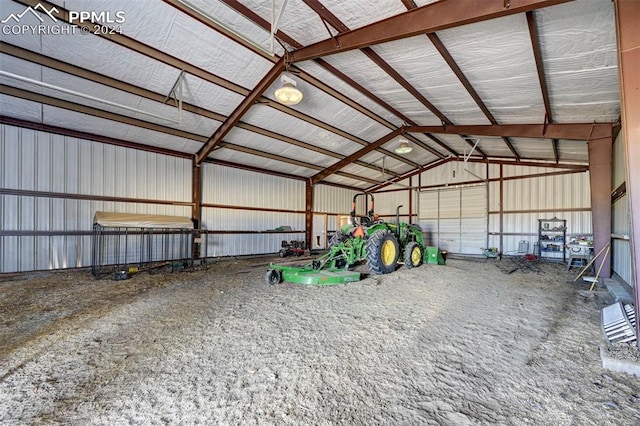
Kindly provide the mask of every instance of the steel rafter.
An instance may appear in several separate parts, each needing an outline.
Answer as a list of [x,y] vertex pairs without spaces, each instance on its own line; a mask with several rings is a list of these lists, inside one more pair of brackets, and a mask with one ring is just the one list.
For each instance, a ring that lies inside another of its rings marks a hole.
[[298,62],[326,56],[346,51],[370,46],[422,34],[434,32],[467,24],[493,19],[568,2],[573,0],[509,0],[508,4],[503,0],[486,0],[475,2],[470,8],[467,0],[442,0],[371,24],[346,33],[336,35],[334,39],[328,39],[292,52],[292,62]]
[[[337,69],[326,61],[321,59],[316,59],[315,62],[322,67],[359,91],[369,98],[401,119],[408,124],[415,124],[407,117]],[[377,116],[370,111],[341,94],[329,86],[319,87],[338,99],[390,129],[395,130],[397,126]],[[236,0],[221,0],[227,5],[256,24],[266,31],[269,31],[270,23],[260,16]],[[299,42],[280,30],[276,31],[276,37],[293,47],[298,49],[304,47]],[[408,164],[414,167],[419,167],[420,165],[406,158],[380,147],[379,151],[386,155]],[[316,79],[300,70],[300,77],[304,80],[316,85],[323,84]],[[428,149],[434,156],[443,157],[442,153],[430,147]],[[410,137],[413,142],[419,141],[412,137]],[[342,25],[336,22],[335,25]]]
[[314,184],[326,177],[336,172],[340,169],[350,164],[355,160],[378,148],[380,146],[405,132],[405,128],[399,128],[365,147],[360,150],[311,177],[311,182]]
[[[204,80],[232,91],[246,97],[250,92],[249,90],[173,56],[167,54],[159,50],[126,36],[118,34],[98,34],[98,35],[126,48],[178,69],[203,79]],[[320,121],[299,113],[293,109],[272,101],[264,96],[259,99],[270,107],[277,109],[284,113],[297,117],[314,124],[330,132],[339,134],[355,142],[362,144],[367,142]],[[48,8],[56,7],[57,11],[56,18],[62,21],[69,22],[69,11],[60,6],[57,6],[45,1],[29,0],[15,0],[18,2],[28,6],[35,7],[39,2]],[[365,167],[377,170],[375,166],[369,165]],[[200,108],[200,112],[207,111]],[[204,113],[203,115],[210,116],[209,114]],[[219,118],[210,117],[215,119]]]
[[[389,122],[336,90],[301,70],[296,68],[300,78],[315,86],[377,122],[392,130],[398,128],[394,124]],[[222,0],[225,4],[257,25],[266,31],[270,31],[270,23],[237,0]],[[275,34],[276,37],[294,48],[301,48],[304,46],[279,29]],[[379,151],[388,156],[405,163],[413,167],[419,167],[419,164],[380,147]],[[325,60],[317,60],[316,63],[331,72],[334,70]],[[176,0],[164,0],[181,10],[184,8],[175,6]],[[376,96],[369,92],[363,93],[372,99]],[[243,41],[232,38],[236,42],[240,43]],[[397,115],[395,110],[390,111]],[[338,78],[343,78],[339,74]],[[433,155],[439,155],[437,152]]]
[[[553,117],[551,112],[549,96],[546,81],[541,51],[539,43],[539,37],[534,12],[529,10],[526,14],[527,21],[537,72],[544,104],[546,117],[546,121],[549,123],[554,123]],[[558,139],[552,139],[552,144],[555,160],[557,163],[559,160]]]
[[544,123],[542,124],[521,124],[499,125],[433,126],[410,126],[405,130],[408,132],[452,134],[463,135],[484,136],[536,138],[582,140],[580,141],[595,140],[612,136],[613,123],[588,123],[548,124]]
[[267,73],[253,89],[241,102],[213,134],[198,151],[195,156],[197,164],[200,164],[214,149],[240,120],[244,115],[254,104],[285,69],[285,59],[283,56]]
[[[392,78],[428,109],[445,124],[452,124],[452,122],[443,114],[423,95],[405,79],[402,76],[371,48],[363,48],[361,51]],[[303,0],[308,7],[318,14],[321,19],[329,24],[340,33],[349,32],[349,28],[337,17],[329,10],[321,4],[319,0]],[[428,145],[416,138],[410,138],[416,145],[426,150],[440,158],[444,158],[444,155],[430,147]],[[404,120],[408,121],[412,124],[415,124],[410,120]]]

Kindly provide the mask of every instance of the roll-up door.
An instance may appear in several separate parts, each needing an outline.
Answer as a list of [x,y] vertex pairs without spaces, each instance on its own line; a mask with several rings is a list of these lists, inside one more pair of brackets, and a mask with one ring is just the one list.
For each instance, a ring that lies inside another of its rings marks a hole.
[[479,255],[486,246],[487,236],[487,192],[486,185],[477,186],[441,189],[420,192],[419,207],[419,222],[423,229],[428,244],[437,246],[452,253],[469,254]]

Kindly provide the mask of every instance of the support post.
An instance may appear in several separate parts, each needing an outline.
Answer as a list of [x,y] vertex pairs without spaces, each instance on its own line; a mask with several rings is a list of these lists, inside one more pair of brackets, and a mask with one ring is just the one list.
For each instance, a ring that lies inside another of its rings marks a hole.
[[499,253],[502,255],[504,252],[504,183],[503,164],[500,164],[499,167],[499,230],[500,234],[499,241]]
[[[596,252],[610,244],[611,238],[611,202],[612,160],[612,136],[600,139],[588,141],[588,148],[591,202],[592,206],[592,220],[594,240],[594,249]],[[610,278],[610,255],[603,259],[603,266],[601,276],[604,278]]]
[[313,186],[310,179],[306,180],[305,197],[305,239],[308,250],[311,250],[312,246],[313,224]]
[[[192,221],[194,225],[194,228],[198,229],[202,227],[201,223],[202,205],[202,187],[201,183],[202,171],[201,165],[197,161],[195,154],[192,160]],[[200,245],[193,243],[193,258],[200,258]]]
[[409,224],[413,223],[413,199],[412,194],[413,190],[412,185],[412,177],[409,177],[409,187],[407,190],[408,197],[409,215],[407,223],[409,223]]
[[[619,80],[623,139],[625,144],[627,177],[626,182],[631,218],[631,246],[633,281],[636,318],[640,318],[640,166],[637,161],[640,156],[640,72],[640,34],[637,30],[637,24],[640,20],[640,2],[632,0],[615,0]],[[636,343],[640,349],[640,327],[636,327]]]

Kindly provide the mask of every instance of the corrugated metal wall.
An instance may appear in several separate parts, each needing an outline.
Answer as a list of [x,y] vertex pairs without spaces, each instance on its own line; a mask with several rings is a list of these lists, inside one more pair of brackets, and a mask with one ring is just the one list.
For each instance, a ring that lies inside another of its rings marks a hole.
[[[314,186],[314,196],[313,211],[318,213],[314,217],[318,214],[327,214],[327,219],[326,235],[329,239],[332,233],[336,231],[340,227],[339,216],[348,216],[351,208],[353,196],[359,192],[342,188],[319,184]],[[363,209],[364,203],[358,206]]]
[[[403,190],[390,192],[374,193],[375,201],[375,212],[381,216],[384,220],[389,221],[395,220],[396,210],[398,206],[402,205],[399,212],[403,221],[408,220],[412,189]],[[412,213],[415,214],[416,206],[412,205]]]
[[[538,219],[546,219],[554,217],[567,220],[568,234],[592,234],[590,191],[588,172],[557,174],[562,169],[511,165],[502,165],[503,182],[502,249],[503,253],[516,252],[521,241],[528,241],[529,251],[533,252],[534,246],[538,239]],[[452,186],[477,181],[488,174],[490,179],[498,179],[500,175],[500,165],[491,165],[487,168],[486,164],[454,162],[454,161],[424,172],[419,176],[422,188]],[[488,247],[500,247],[501,232],[500,227],[500,181],[491,181],[488,186],[489,220]],[[421,193],[419,210],[427,211],[430,206],[423,206],[430,201],[425,193]],[[544,176],[530,176],[540,174],[555,174]]]
[[358,192],[328,185],[319,184],[314,186],[314,197],[313,212],[343,215],[348,215],[351,210],[352,202],[354,195]]
[[[612,239],[612,269],[628,284],[633,285],[632,272],[632,268],[631,245],[629,240],[619,238],[618,236],[627,236],[631,234],[630,213],[627,193],[612,205],[612,233],[617,236]],[[626,179],[626,166],[624,145],[622,137],[622,132],[620,132],[613,145],[612,172],[612,190],[618,188]]]
[[[211,231],[221,231],[208,236],[208,256],[231,256],[275,253],[280,249],[282,240],[304,240],[304,233],[259,233],[265,231],[274,230],[282,226],[290,226],[293,231],[304,231],[305,183],[302,181],[204,163],[202,172],[203,204],[217,205],[217,207],[204,206],[202,210],[202,226]],[[230,231],[238,233],[225,233]]]
[[[503,178],[522,176],[522,179],[508,179],[503,181],[503,244],[502,249],[503,253],[516,252],[521,241],[527,241],[530,253],[534,251],[534,247],[538,239],[538,219],[550,219],[554,217],[567,220],[567,235],[592,235],[592,225],[589,176],[588,172],[575,173],[537,177],[525,177],[543,173],[558,173],[558,169],[535,167],[503,165]],[[500,224],[500,182],[491,182],[489,186],[489,247],[500,247]],[[490,175],[499,177],[499,165],[491,165]]]
[[[93,215],[98,210],[106,211],[191,216],[190,206],[116,201],[118,197],[190,203],[191,161],[183,159],[5,125],[0,126],[0,189],[14,191],[14,194],[0,194],[0,229],[5,235],[0,237],[0,273],[88,266],[91,264],[89,233],[92,229]],[[113,197],[115,201],[103,201],[87,199],[70,199],[65,196],[90,198],[94,196]],[[20,191],[35,191],[27,196]]]

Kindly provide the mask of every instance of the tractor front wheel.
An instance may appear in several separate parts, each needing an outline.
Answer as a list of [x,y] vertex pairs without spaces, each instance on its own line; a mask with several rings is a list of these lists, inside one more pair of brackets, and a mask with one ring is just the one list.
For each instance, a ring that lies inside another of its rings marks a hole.
[[406,245],[405,249],[404,258],[405,267],[409,269],[421,266],[423,262],[423,249],[417,242],[411,242]]
[[399,254],[399,244],[394,234],[386,230],[378,230],[371,235],[367,242],[367,261],[370,271],[375,275],[386,274],[394,271],[397,265]]

